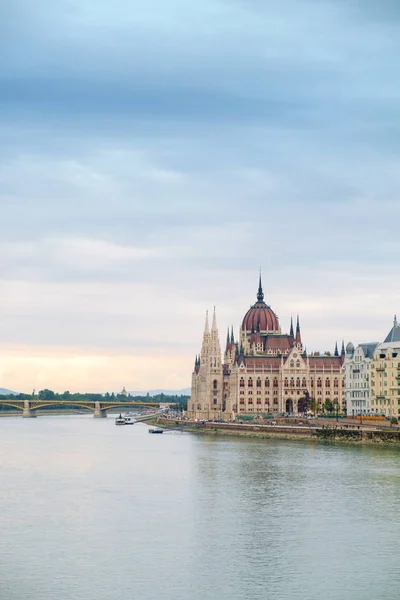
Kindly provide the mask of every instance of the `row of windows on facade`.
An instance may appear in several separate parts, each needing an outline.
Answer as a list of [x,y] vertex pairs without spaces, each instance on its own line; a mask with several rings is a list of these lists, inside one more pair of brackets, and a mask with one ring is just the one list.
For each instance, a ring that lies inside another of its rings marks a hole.
[[[384,372],[383,375],[383,377],[388,377],[388,376],[387,372]],[[371,373],[371,378],[374,379],[375,379],[375,374],[373,373]],[[400,381],[399,377],[400,377],[399,375],[395,375],[394,377]],[[372,386],[374,384],[373,380],[372,382]],[[379,377],[380,373],[379,375],[378,373],[378,379]],[[393,377],[392,378],[393,380]]]
[[[248,398],[246,402],[244,398],[240,398],[239,403],[241,405],[253,405],[255,401],[257,405],[258,404],[262,404],[269,405],[269,399],[263,402],[260,398],[252,399],[254,398]],[[273,402],[274,404],[278,404],[278,398],[273,398]],[[318,403],[321,404],[322,402],[322,398],[317,398]],[[331,398],[327,397],[326,396],[325,401],[331,401]],[[338,398],[333,398],[334,402],[338,402]],[[216,404],[215,400],[214,399],[214,404]],[[286,399],[290,401],[290,398]]]
[[[294,378],[284,378],[284,387],[300,387],[307,388],[307,383],[304,377],[301,381],[299,377],[295,380]],[[251,376],[247,381],[247,387],[252,389],[253,385],[253,379]],[[261,378],[258,378],[255,383],[257,388],[262,388],[262,382]],[[329,388],[331,386],[331,382],[330,378],[326,378],[324,384],[325,382],[325,387]],[[333,381],[333,387],[338,388],[339,386],[339,380],[335,377]],[[274,378],[272,382],[274,388],[279,387],[279,383],[277,378]],[[317,387],[322,387],[323,383],[322,378],[319,377],[317,380]],[[245,381],[243,377],[240,380],[239,385],[241,388],[245,388]],[[265,387],[269,388],[271,384],[270,379],[266,377],[265,382]],[[213,389],[216,390],[218,389],[218,381],[214,379],[213,384]],[[311,378],[310,383],[312,388],[314,386],[314,380],[315,379]],[[342,385],[344,388],[344,381],[342,381]]]
[[[299,395],[304,392],[300,390],[285,390],[284,394],[288,394],[297,393]],[[245,390],[240,390],[239,394],[242,396],[246,395],[245,394]],[[253,390],[247,390],[247,393],[250,397],[253,393]],[[337,389],[333,391],[334,395],[338,395],[339,394],[339,390]],[[270,392],[265,390],[264,395],[266,396],[270,396]],[[256,394],[257,396],[261,396],[262,392],[257,390]],[[278,395],[278,390],[274,390],[273,395]],[[320,396],[322,394],[322,390],[320,390],[317,392]],[[214,395],[217,396],[218,391],[214,391]]]

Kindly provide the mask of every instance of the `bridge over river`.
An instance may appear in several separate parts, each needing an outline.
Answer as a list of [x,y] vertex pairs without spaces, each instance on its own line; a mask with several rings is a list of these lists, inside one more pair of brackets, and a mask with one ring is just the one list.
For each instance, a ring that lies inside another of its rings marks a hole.
[[102,401],[90,401],[84,400],[80,401],[62,400],[50,400],[30,399],[24,400],[4,399],[0,399],[0,405],[9,406],[21,410],[23,417],[28,418],[36,417],[36,411],[42,408],[52,407],[56,408],[69,407],[74,407],[93,411],[94,418],[103,418],[107,416],[107,410],[118,408],[126,410],[130,410],[134,408],[154,408],[158,409],[161,403],[153,402],[142,402],[128,401],[122,402],[106,400]]

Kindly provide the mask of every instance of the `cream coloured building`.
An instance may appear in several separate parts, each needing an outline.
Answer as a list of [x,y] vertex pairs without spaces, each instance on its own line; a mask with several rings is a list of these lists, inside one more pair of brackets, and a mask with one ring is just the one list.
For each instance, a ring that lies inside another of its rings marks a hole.
[[239,416],[261,416],[265,414],[304,413],[313,398],[318,402],[319,409],[329,399],[341,412],[345,410],[344,377],[343,365],[345,356],[344,343],[340,356],[337,347],[332,355],[316,353],[308,355],[303,345],[298,316],[295,330],[291,322],[289,334],[282,332],[277,315],[265,301],[260,277],[257,300],[246,313],[241,324],[238,339],[234,338],[233,329],[228,332],[223,360],[215,311],[210,329],[207,315],[200,355],[196,357],[192,380],[191,397],[188,404],[188,417],[198,419],[218,419],[231,420]]
[[345,390],[347,411],[347,415],[351,416],[360,415],[367,415],[371,413],[370,400],[370,366],[375,350],[378,345],[378,342],[360,344],[355,348],[351,342],[346,345],[346,352],[344,364],[345,378]]
[[393,326],[383,343],[378,345],[375,350],[371,364],[371,412],[377,414],[382,414],[389,418],[398,417],[400,412],[400,326],[395,315]]

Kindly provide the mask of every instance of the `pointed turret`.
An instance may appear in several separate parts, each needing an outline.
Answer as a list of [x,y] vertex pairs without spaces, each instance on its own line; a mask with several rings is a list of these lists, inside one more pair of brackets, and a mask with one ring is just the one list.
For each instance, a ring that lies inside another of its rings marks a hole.
[[342,340],[341,355],[341,356],[345,356],[345,349],[344,340]]
[[233,325],[231,328],[231,338],[230,340],[233,344],[234,342],[234,338]]
[[257,296],[257,300],[259,303],[263,303],[264,301],[264,295],[262,287],[261,273],[261,269],[260,271],[259,280],[259,284]]
[[212,331],[216,331],[217,329],[216,314],[216,310],[214,305],[213,317],[212,326]]
[[338,345],[336,341],[335,347],[334,356],[337,357],[339,356],[338,347]]
[[289,335],[294,338],[294,332],[293,323],[293,319],[291,316],[290,332],[290,334]]
[[297,315],[296,331],[295,342],[300,345],[302,344],[301,339],[300,327],[299,320],[299,315]]
[[208,309],[206,312],[206,318],[205,325],[204,334],[209,333],[209,326],[208,313]]
[[229,326],[227,329],[227,336],[226,341],[227,347],[230,341],[230,337]]
[[201,352],[201,356],[205,365],[207,362],[206,357],[208,356],[211,337],[209,326],[208,311],[206,311],[205,327],[204,328],[203,338]]

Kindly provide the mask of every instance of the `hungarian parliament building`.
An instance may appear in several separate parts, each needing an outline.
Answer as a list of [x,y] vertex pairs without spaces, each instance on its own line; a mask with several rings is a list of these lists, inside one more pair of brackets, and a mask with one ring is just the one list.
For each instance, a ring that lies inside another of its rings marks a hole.
[[320,409],[328,400],[340,412],[346,412],[344,385],[344,364],[346,353],[343,341],[340,354],[337,345],[332,354],[315,352],[308,356],[303,344],[298,316],[295,327],[291,321],[289,333],[282,333],[277,315],[265,301],[260,275],[257,300],[245,314],[240,328],[238,340],[234,338],[233,330],[228,331],[223,359],[216,319],[215,308],[210,328],[207,314],[200,355],[196,357],[192,379],[191,397],[188,404],[188,418],[203,420],[213,420],[217,419],[232,420],[240,416],[289,413],[302,414],[308,409],[311,399],[315,400]]

